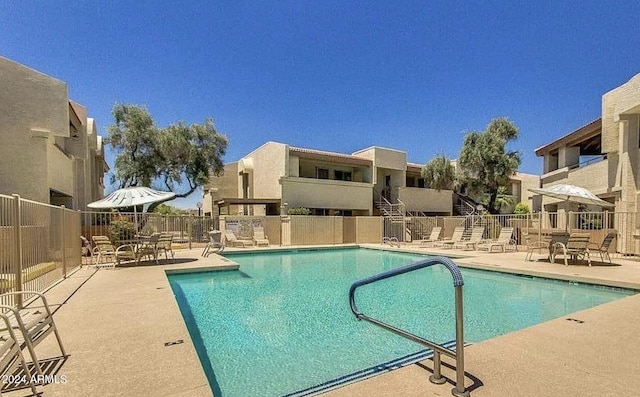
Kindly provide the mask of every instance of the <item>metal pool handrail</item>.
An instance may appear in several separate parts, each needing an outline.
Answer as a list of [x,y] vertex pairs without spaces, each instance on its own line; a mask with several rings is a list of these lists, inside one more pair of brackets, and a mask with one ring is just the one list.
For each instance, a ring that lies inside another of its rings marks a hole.
[[[349,298],[351,310],[358,320],[364,320],[420,344],[432,349],[434,353],[434,374],[429,378],[432,383],[443,384],[446,380],[441,374],[441,359],[440,354],[444,354],[456,360],[456,387],[452,389],[452,395],[459,397],[468,397],[470,392],[464,389],[464,353],[463,322],[463,293],[462,288],[464,284],[462,276],[458,267],[451,259],[444,257],[435,257],[385,272],[354,282],[351,286],[349,292]],[[446,267],[451,273],[455,290],[456,332],[456,347],[454,351],[411,333],[365,315],[358,310],[355,301],[355,290],[362,286],[410,272],[432,266],[440,264]]]

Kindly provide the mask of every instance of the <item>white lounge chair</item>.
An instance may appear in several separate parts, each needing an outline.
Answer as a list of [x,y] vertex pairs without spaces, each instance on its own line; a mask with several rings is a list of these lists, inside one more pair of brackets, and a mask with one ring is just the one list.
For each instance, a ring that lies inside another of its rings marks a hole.
[[[16,388],[24,387],[20,383],[13,382],[4,382],[5,379],[11,379],[15,372],[21,368],[24,375],[24,381],[29,385],[34,396],[39,395],[36,386],[36,382],[31,382],[31,372],[22,352],[19,340],[13,330],[10,318],[4,314],[0,314],[1,323],[0,324],[0,333],[1,337],[0,344],[0,376],[3,380],[3,386],[8,383],[9,388],[14,383]],[[15,378],[22,380],[19,376]]]
[[477,243],[482,241],[485,230],[485,226],[477,226],[472,228],[471,234],[468,240],[462,240],[457,243],[453,243],[455,248],[461,248],[465,250],[471,250],[475,249]]
[[436,241],[434,244],[434,247],[451,248],[457,243],[461,241],[463,237],[465,229],[464,226],[459,226],[455,228],[453,233],[450,239]]
[[476,245],[477,250],[485,250],[491,253],[494,247],[500,248],[502,252],[506,252],[508,247],[515,250],[516,244],[512,237],[514,227],[503,227],[500,232],[498,238],[494,240],[484,240],[480,242]]
[[222,233],[216,229],[212,231],[208,232],[209,237],[209,241],[202,252],[201,256],[206,257],[212,253],[216,253],[220,252],[224,250],[224,246],[221,239]]
[[229,230],[225,230],[224,232],[225,240],[225,244],[228,244],[232,246],[232,247],[237,246],[242,247],[253,246],[253,242],[249,240],[242,240],[237,238],[233,231]]
[[431,231],[430,236],[426,239],[417,240],[415,241],[421,245],[419,246],[426,246],[431,243],[431,245],[440,239],[440,235],[443,228],[439,226],[435,226]]
[[10,292],[0,295],[0,301],[6,302],[10,297],[17,298],[21,298],[23,302],[27,301],[35,296],[34,300],[30,302],[28,306],[21,308],[13,306],[1,305],[2,314],[8,318],[13,328],[19,330],[23,341],[20,345],[21,349],[27,349],[31,357],[38,375],[44,375],[43,371],[36,354],[35,347],[53,332],[56,338],[63,357],[67,356],[47,301],[44,295],[40,293],[32,291],[19,291],[17,292]]
[[265,235],[263,227],[259,227],[255,226],[257,227],[253,227],[253,241],[256,246],[269,246],[270,244],[268,239]]

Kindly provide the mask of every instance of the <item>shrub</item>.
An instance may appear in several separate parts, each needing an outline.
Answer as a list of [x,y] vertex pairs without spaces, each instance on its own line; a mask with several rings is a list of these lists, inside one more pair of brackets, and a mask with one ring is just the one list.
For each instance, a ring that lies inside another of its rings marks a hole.
[[135,228],[133,223],[129,221],[125,220],[115,220],[111,222],[109,227],[110,239],[114,243],[119,240],[132,240],[135,236]]
[[301,207],[297,207],[299,208],[290,208],[287,213],[290,215],[311,215],[311,210],[307,208]]
[[523,202],[519,202],[515,207],[514,212],[514,214],[526,214],[530,213],[530,210],[529,205]]

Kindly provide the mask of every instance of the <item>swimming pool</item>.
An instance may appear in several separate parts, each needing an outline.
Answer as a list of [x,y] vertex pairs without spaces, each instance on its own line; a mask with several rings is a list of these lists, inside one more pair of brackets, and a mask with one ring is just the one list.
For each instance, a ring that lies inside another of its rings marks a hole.
[[[240,264],[240,271],[213,272],[169,275],[169,280],[213,391],[217,397],[287,395],[403,357],[408,357],[424,348],[365,322],[356,321],[349,308],[348,287],[356,280],[419,260],[425,256],[367,249],[333,249],[269,253],[243,253],[225,255]],[[632,291],[463,269],[465,302],[465,342],[477,342],[630,295]],[[448,343],[455,335],[453,287],[449,271],[443,267],[435,266],[363,287],[357,291],[358,307],[365,313],[439,343]]]

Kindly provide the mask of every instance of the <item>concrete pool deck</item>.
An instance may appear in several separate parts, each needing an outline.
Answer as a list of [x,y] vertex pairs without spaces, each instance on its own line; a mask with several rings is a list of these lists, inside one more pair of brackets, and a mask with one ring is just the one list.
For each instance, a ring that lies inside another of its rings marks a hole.
[[[57,375],[66,377],[66,382],[38,387],[45,396],[213,396],[166,277],[166,270],[234,268],[228,260],[212,255],[206,259],[200,257],[200,249],[176,251],[176,261],[113,270],[82,268],[46,293],[69,357],[60,365]],[[467,381],[472,396],[549,396],[567,395],[596,396],[633,395],[640,364],[640,294],[468,346],[465,350]],[[623,258],[613,258],[614,265],[597,263],[593,266],[524,261],[525,253],[485,253],[403,247],[403,250],[462,255],[454,261],[463,266],[620,286],[640,289],[640,262]],[[433,362],[427,361],[422,364],[415,364],[328,392],[325,396],[449,396],[453,384],[433,385],[428,380]],[[54,338],[50,338],[37,347],[41,359],[60,355]],[[5,394],[9,396],[22,396],[30,394],[26,389]],[[443,367],[443,374],[453,380],[453,371]],[[379,243],[361,246],[380,248]],[[569,317],[583,322],[567,321]]]

